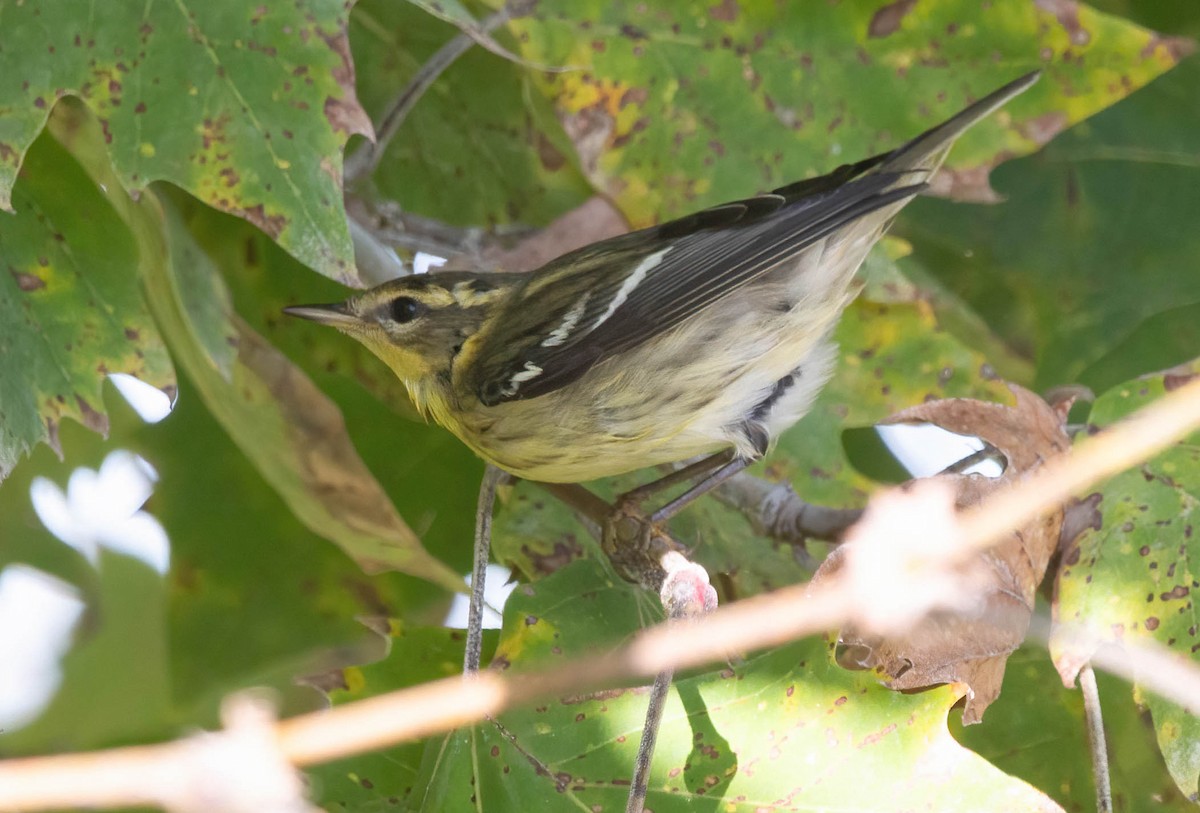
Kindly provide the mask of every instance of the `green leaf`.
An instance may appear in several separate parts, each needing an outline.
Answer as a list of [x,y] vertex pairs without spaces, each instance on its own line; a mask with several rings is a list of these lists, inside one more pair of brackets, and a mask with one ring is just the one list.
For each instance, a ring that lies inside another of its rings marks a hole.
[[357,280],[341,197],[341,150],[352,133],[370,134],[371,127],[356,100],[345,32],[348,5],[342,0],[305,0],[292,4],[249,4],[227,0],[147,4],[107,3],[102,12],[85,0],[0,3],[6,38],[0,56],[0,203],[5,209],[21,161],[57,101],[67,95],[79,96],[99,117],[121,185],[139,191],[155,180],[170,180],[215,207],[249,220],[310,266],[348,283]]
[[643,225],[831,169],[834,165],[890,149],[962,108],[966,102],[1029,70],[1044,68],[1048,74],[1038,86],[965,135],[948,164],[956,170],[940,179],[961,197],[988,199],[987,170],[1005,157],[1031,152],[1060,130],[1113,103],[1172,66],[1185,46],[1078,4],[1056,15],[1040,5],[978,2],[790,4],[757,2],[614,4],[590,2],[541,2],[531,16],[511,23],[526,56],[539,62],[580,65],[582,70],[539,78],[580,150],[584,170],[597,188],[609,194],[635,225]]
[[914,202],[899,226],[923,262],[944,284],[976,309],[1009,345],[1036,364],[1036,385],[1042,388],[1080,382],[1100,392],[1145,372],[1177,364],[1196,355],[1191,328],[1174,331],[1200,303],[1200,236],[1192,226],[1200,204],[1200,113],[1193,101],[1200,78],[1200,59],[1194,58],[1120,104],[1058,138],[1039,155],[1004,166],[992,178],[1008,202],[994,207],[963,207],[926,199]]
[[636,631],[664,620],[658,598],[616,577],[608,563],[586,560],[573,563],[535,584],[520,585],[510,596],[505,606],[501,637],[494,658],[504,666],[549,666],[564,659],[583,656],[615,646]]
[[[949,686],[908,696],[881,688],[872,675],[844,671],[831,663],[825,642],[813,638],[720,670],[678,680],[669,696],[650,781],[648,808],[660,812],[705,809],[737,811],[804,809],[883,809],[900,799],[913,809],[960,810],[1062,810],[1051,800],[1019,780],[1008,777],[951,739],[944,718],[959,694]],[[623,809],[646,704],[645,689],[611,689],[588,695],[551,699],[502,715],[498,725],[490,722],[429,743],[418,787],[429,788],[414,809],[447,811],[476,810],[618,811]],[[578,565],[539,582],[534,593],[506,611],[506,627],[498,651],[509,653],[512,674],[563,649],[578,652],[589,644],[567,631],[580,613],[581,585],[590,578],[597,591],[609,589],[600,570],[587,577]],[[614,627],[637,624],[636,612],[620,611]],[[515,635],[525,644],[514,648]]]
[[305,526],[278,492],[267,482],[204,404],[197,384],[182,378],[180,402],[171,415],[159,424],[134,426],[119,438],[156,466],[161,478],[149,506],[168,531],[173,549],[169,581],[172,683],[180,721],[215,723],[219,700],[232,690],[258,685],[272,686],[284,696],[283,714],[312,709],[318,697],[306,686],[297,686],[297,679],[380,657],[381,640],[358,621],[363,617],[424,618],[432,622],[444,615],[443,593],[425,582],[396,572],[367,575],[355,561]]
[[[1200,585],[1200,571],[1192,565],[1200,555],[1200,545],[1192,531],[1200,522],[1200,435],[1193,435],[1138,467],[1111,478],[1097,490],[1098,527],[1086,529],[1063,553],[1063,566],[1058,575],[1056,618],[1061,623],[1078,624],[1101,640],[1122,641],[1148,637],[1195,663],[1200,663],[1200,631],[1191,593]],[[1200,738],[1200,720],[1171,702],[1146,692],[1144,699],[1153,715],[1159,743],[1172,776],[1189,800],[1200,796],[1200,757],[1194,745]],[[1129,382],[1104,394],[1094,405],[1088,424],[1104,428],[1199,373],[1200,364],[1193,363],[1190,368]],[[1051,647],[1064,678],[1071,681],[1089,654],[1066,641],[1054,641]]]
[[1170,34],[1194,37],[1200,36],[1200,6],[1186,3],[1182,4],[1171,0],[1092,0],[1091,5],[1105,12],[1123,17],[1153,29]]
[[[951,714],[951,731],[956,739],[1002,770],[1043,789],[1067,810],[1094,810],[1095,801],[1094,780],[1089,754],[1081,692],[1063,687],[1043,647],[1027,645],[1009,656],[1003,693],[990,708],[984,725],[962,727]],[[1155,750],[1153,728],[1146,723],[1129,694],[1129,685],[1103,673],[1097,675],[1110,758],[1109,762],[1115,809],[1129,813],[1195,810],[1177,790]]]
[[424,548],[462,573],[469,572],[475,503],[483,464],[454,436],[417,418],[403,385],[387,367],[359,343],[328,330],[284,316],[280,309],[290,304],[339,300],[347,295],[344,287],[309,272],[263,235],[246,224],[175,195],[175,201],[191,235],[206,257],[221,270],[239,317],[291,358],[340,408],[355,448],[402,514],[418,531]]
[[[462,631],[442,628],[407,628],[393,620],[389,630],[389,651],[384,659],[364,667],[350,667],[340,671],[342,684],[328,693],[332,702],[338,705],[430,681],[456,675],[461,671],[465,637]],[[402,744],[376,753],[333,762],[310,770],[309,775],[316,783],[315,797],[325,809],[359,813],[397,809],[422,789],[415,784],[426,745],[422,741]],[[485,636],[485,655],[494,643],[494,636],[490,633]]]
[[[223,308],[224,287],[217,269],[190,237],[173,207],[154,212],[149,195],[140,210],[144,281],[151,306],[170,343],[175,358],[191,376],[206,404],[258,469],[308,527],[339,545],[369,572],[395,569],[433,581],[448,589],[460,589],[460,577],[427,553],[352,447],[341,412],[298,368],[241,320]],[[236,356],[228,373],[222,371],[224,356],[214,358],[206,351],[222,336],[236,347]],[[165,230],[166,246],[155,232]]]
[[[476,47],[454,63],[417,104],[371,178],[380,195],[401,204],[407,210],[455,224],[477,226],[514,222],[540,226],[584,201],[592,192],[577,168],[570,145],[544,99],[529,87],[526,69]],[[365,0],[357,4],[351,19],[351,42],[360,80],[359,93],[367,110],[377,118],[433,52],[458,32],[409,3]]]
[[36,141],[25,160],[25,169],[13,192],[14,215],[0,215],[0,252],[5,268],[0,274],[0,480],[38,443],[47,442],[58,451],[58,436],[63,418],[71,418],[103,434],[109,425],[101,401],[101,387],[108,372],[128,372],[159,388],[174,389],[172,366],[131,270],[136,265],[137,249],[132,236],[98,184],[90,178],[75,156],[48,134]]

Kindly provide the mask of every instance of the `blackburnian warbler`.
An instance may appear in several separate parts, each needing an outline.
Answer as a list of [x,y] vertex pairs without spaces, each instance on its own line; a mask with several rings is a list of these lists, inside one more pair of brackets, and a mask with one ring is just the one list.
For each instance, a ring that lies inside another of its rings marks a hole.
[[405,382],[415,404],[493,465],[520,477],[545,482],[581,482],[730,448],[740,462],[760,458],[777,435],[802,417],[831,373],[835,357],[830,332],[854,294],[853,274],[900,209],[923,189],[959,134],[1037,81],[1036,72],[1008,84],[896,150],[751,198],[726,204],[573,251],[528,274],[448,272],[398,278],[336,304],[287,308],[287,313],[336,327],[365,344]]

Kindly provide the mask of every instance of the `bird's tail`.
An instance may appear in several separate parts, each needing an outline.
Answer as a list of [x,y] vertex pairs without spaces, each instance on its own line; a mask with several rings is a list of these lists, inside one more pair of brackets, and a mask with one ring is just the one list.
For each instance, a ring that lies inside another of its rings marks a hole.
[[1040,71],[1033,71],[1007,84],[972,104],[951,118],[920,135],[890,153],[879,166],[879,171],[886,173],[913,170],[934,170],[941,164],[955,140],[973,125],[1033,85],[1040,78]]

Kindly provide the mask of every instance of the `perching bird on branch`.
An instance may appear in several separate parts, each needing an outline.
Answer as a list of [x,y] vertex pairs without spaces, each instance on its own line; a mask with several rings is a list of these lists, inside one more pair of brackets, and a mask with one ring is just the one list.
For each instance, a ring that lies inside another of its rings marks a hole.
[[714,453],[704,479],[682,499],[690,499],[765,454],[774,439],[804,415],[831,373],[836,355],[829,335],[854,293],[853,274],[900,209],[925,187],[956,139],[969,127],[1036,82],[1037,72],[1013,81],[897,149],[755,197],[720,205],[667,223],[592,244],[562,256],[527,274],[447,272],[398,278],[336,304],[287,308],[287,313],[333,326],[365,344],[403,380],[415,403],[492,465],[519,477],[538,481],[575,483]]

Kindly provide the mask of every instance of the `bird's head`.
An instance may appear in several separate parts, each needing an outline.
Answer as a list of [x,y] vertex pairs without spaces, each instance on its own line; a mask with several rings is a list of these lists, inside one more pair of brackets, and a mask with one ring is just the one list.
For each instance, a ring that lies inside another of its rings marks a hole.
[[284,313],[334,327],[358,340],[388,365],[411,390],[439,374],[448,378],[453,363],[467,341],[479,328],[491,308],[505,296],[512,283],[507,274],[485,275],[463,272],[445,272],[401,277],[354,295],[340,303],[287,307]]

